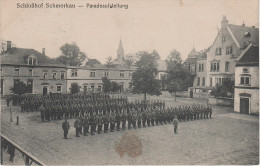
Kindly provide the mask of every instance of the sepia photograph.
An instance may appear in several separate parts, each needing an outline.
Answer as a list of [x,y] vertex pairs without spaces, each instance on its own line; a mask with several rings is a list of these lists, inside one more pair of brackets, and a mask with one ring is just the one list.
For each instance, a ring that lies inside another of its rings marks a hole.
[[136,1],[126,0],[0,0],[0,73],[1,109],[0,113],[1,165],[206,165],[259,165],[259,0],[140,0]]

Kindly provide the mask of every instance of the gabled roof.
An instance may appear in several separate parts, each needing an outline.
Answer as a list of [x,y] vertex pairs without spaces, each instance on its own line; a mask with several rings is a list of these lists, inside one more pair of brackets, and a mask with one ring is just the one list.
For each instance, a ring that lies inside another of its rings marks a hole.
[[66,66],[62,64],[37,51],[33,49],[19,48],[14,47],[1,54],[1,64],[21,65],[28,65],[27,57],[30,56],[35,56],[37,59],[37,65],[44,66],[53,66],[64,67]]
[[259,46],[257,46],[250,44],[247,49],[243,52],[242,52],[240,57],[236,65],[237,66],[259,66]]
[[[242,26],[230,24],[228,24],[228,27],[233,35],[235,39],[238,43],[240,47],[240,48],[244,48],[246,43],[245,42],[249,39],[251,44],[259,45],[259,28]],[[249,32],[250,33],[249,37],[245,37],[245,34]]]

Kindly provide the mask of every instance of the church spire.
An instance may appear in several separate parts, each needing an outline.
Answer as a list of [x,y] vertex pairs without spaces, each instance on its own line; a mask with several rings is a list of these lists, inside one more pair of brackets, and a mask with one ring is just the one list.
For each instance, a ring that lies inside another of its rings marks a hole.
[[124,58],[124,51],[121,39],[121,36],[120,39],[119,45],[117,51],[117,58],[118,60],[122,60],[123,62]]

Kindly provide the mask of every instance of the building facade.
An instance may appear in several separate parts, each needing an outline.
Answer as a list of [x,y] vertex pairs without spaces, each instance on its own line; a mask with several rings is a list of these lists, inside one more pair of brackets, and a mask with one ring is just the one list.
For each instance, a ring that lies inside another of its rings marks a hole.
[[130,87],[130,83],[132,78],[132,73],[137,69],[130,67],[121,67],[119,66],[111,68],[103,67],[97,67],[99,68],[93,67],[74,67],[70,66],[68,67],[67,68],[67,92],[71,92],[70,91],[72,84],[76,84],[81,87],[79,91],[86,92],[98,92],[103,90],[103,86],[102,79],[103,77],[107,77],[112,83],[112,81],[117,83],[121,86],[119,92],[127,91]]
[[18,81],[22,81],[29,87],[27,93],[39,94],[58,93],[66,93],[66,67],[63,65],[58,63],[45,55],[45,49],[43,49],[41,53],[33,49],[29,49],[19,48],[12,47],[12,44],[9,40],[7,43],[7,50],[1,54],[1,95],[7,95],[11,93],[10,89],[15,86]]
[[241,55],[236,65],[235,70],[235,86],[234,105],[234,111],[246,114],[259,114],[259,46],[257,46],[250,44],[247,49],[244,50]]
[[206,69],[207,71],[206,86],[210,87],[214,87],[218,84],[222,84],[222,80],[227,76],[230,76],[234,78],[235,70],[235,65],[238,58],[241,53],[250,43],[258,45],[259,43],[259,29],[254,27],[248,27],[243,24],[241,26],[237,25],[229,24],[227,18],[224,16],[221,22],[221,27],[215,40],[212,46],[207,55],[207,64]]

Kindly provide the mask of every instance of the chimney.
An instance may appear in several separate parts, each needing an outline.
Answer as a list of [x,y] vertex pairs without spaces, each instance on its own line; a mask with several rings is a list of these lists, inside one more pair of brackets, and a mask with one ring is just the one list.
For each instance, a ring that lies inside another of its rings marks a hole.
[[42,48],[42,54],[45,55],[45,48]]
[[12,48],[12,44],[11,41],[7,41],[7,51],[11,49]]
[[242,25],[244,28],[245,25],[244,20]]
[[224,15],[222,20],[221,23],[221,28],[227,28],[228,24],[228,21],[225,15]]

